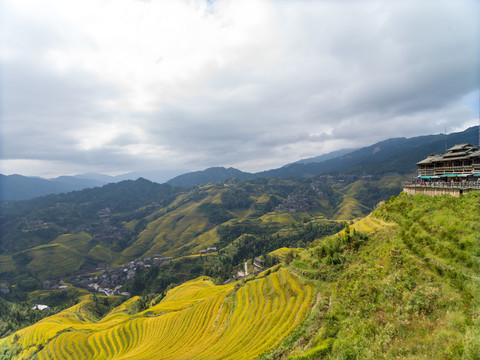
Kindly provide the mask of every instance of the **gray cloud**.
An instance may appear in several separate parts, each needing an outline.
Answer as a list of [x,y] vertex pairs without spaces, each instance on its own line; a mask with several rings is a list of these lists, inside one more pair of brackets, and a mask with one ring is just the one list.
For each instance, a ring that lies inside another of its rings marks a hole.
[[[42,161],[52,174],[88,169],[118,173],[146,169],[200,169],[208,166],[227,165],[253,171],[279,166],[292,161],[345,147],[363,146],[389,137],[410,136],[440,132],[445,122],[449,129],[466,127],[477,117],[478,111],[471,100],[479,90],[479,4],[474,1],[381,2],[377,1],[262,1],[252,4],[240,1],[216,1],[204,10],[192,9],[191,3],[179,1],[176,9],[157,3],[126,2],[122,6],[108,1],[98,8],[86,9],[95,14],[89,24],[75,12],[52,0],[43,12],[33,14],[13,1],[1,5],[7,21],[2,24],[2,32],[16,34],[2,44],[0,63],[2,74],[2,158],[9,165],[3,172],[15,172],[15,161]],[[170,23],[165,15],[169,10],[178,21]]]

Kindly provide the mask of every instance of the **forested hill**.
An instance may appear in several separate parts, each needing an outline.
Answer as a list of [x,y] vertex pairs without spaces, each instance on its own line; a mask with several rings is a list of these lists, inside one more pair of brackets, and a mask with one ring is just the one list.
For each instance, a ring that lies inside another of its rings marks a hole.
[[[164,184],[160,185],[143,179],[123,182],[66,194],[52,195],[27,201],[3,204],[0,216],[0,284],[5,284],[12,291],[6,296],[12,300],[24,300],[29,293],[43,287],[43,281],[96,268],[99,263],[106,263],[111,267],[118,267],[137,259],[155,257],[168,257],[179,258],[198,255],[200,251],[212,247],[218,248],[219,262],[211,265],[215,270],[210,275],[226,280],[233,274],[236,266],[246,259],[251,259],[284,246],[296,246],[321,234],[325,235],[336,231],[339,223],[367,215],[378,202],[400,192],[400,177],[392,176],[365,180],[354,176],[340,177],[324,177],[303,179],[261,179],[242,181],[234,181],[191,188],[183,188]],[[200,274],[196,266],[194,271],[189,269],[181,279],[187,279]]]
[[480,193],[470,193],[460,198],[446,196],[430,197],[401,195],[379,207],[369,216],[345,227],[344,231],[334,235],[316,238],[303,249],[296,249],[283,256],[284,262],[267,270],[230,284],[215,286],[209,278],[201,277],[176,287],[147,301],[143,298],[133,298],[120,305],[112,303],[114,298],[84,297],[79,304],[0,340],[0,352],[5,356],[69,359],[115,358],[298,359],[479,359],[480,344]]
[[251,174],[234,169],[226,169],[212,168],[182,175],[167,182],[174,185],[185,185],[204,184],[209,182],[224,181],[228,176],[243,179],[250,178],[291,177],[302,177],[336,173],[359,175],[384,175],[389,173],[408,174],[417,172],[415,164],[433,152],[444,153],[446,144],[449,148],[456,144],[465,143],[478,144],[478,125],[462,132],[452,133],[446,136],[442,134],[415,137],[411,138],[393,138],[332,158],[318,158],[322,161],[308,159],[279,168]]
[[173,185],[184,186],[189,186],[205,184],[212,183],[216,183],[227,180],[233,178],[243,180],[249,179],[253,178],[252,174],[245,172],[232,168],[216,167],[212,167],[207,169],[203,171],[199,171],[187,173],[176,177],[166,182]]
[[104,185],[108,182],[97,179],[89,179],[70,176],[64,176],[53,179],[46,179],[35,177],[30,177],[19,175],[9,175],[7,176],[0,174],[0,201],[11,201],[26,200],[51,194],[65,193]]

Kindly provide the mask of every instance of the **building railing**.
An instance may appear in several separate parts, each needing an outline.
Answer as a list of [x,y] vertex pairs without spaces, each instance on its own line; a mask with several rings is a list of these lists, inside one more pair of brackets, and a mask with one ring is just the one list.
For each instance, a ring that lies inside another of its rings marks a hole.
[[419,175],[430,176],[448,174],[463,174],[480,173],[480,165],[476,164],[470,166],[446,167],[440,167],[429,169],[419,169]]
[[418,181],[420,182],[413,181],[415,182],[403,182],[402,185],[404,187],[426,187],[445,188],[449,188],[470,189],[480,189],[480,182],[476,181],[454,182],[431,181],[430,182]]

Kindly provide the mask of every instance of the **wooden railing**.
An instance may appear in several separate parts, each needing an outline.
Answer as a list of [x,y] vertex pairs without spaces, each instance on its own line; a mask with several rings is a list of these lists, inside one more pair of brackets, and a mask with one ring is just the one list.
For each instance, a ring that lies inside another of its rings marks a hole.
[[427,187],[446,188],[469,189],[480,189],[480,182],[476,181],[456,182],[438,182],[433,181],[429,182],[403,182],[402,185],[404,187]]
[[475,165],[467,166],[462,166],[454,167],[456,166],[448,167],[441,167],[429,169],[419,169],[419,175],[430,176],[448,174],[463,174],[480,173],[480,165],[478,164],[473,164]]

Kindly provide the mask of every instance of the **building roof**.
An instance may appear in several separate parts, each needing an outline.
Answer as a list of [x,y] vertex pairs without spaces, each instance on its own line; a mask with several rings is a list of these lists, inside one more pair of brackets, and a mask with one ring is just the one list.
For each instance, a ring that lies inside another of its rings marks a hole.
[[425,159],[417,163],[417,165],[429,164],[434,162],[441,161],[442,158],[443,160],[443,156],[439,154],[434,153],[429,155],[425,158]]
[[429,155],[423,160],[417,163],[416,165],[425,165],[443,161],[447,161],[466,160],[480,157],[480,150],[479,148],[468,143],[463,144],[459,144],[449,148],[445,154],[438,154],[434,153]]
[[469,148],[473,146],[472,145],[468,143],[463,143],[465,144],[458,144],[454,146],[447,150],[450,152],[450,151],[453,152],[464,150]]

